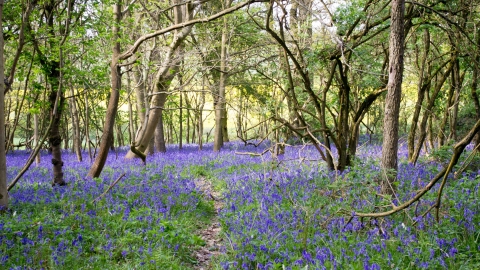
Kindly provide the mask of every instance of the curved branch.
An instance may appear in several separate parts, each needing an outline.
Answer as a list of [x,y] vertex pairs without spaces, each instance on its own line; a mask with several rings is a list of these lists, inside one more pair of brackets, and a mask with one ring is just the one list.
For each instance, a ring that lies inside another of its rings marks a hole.
[[[443,177],[443,181],[441,182],[445,182],[448,175],[456,164],[466,146],[471,142],[474,137],[476,133],[480,131],[480,118],[474,126],[465,137],[454,146],[454,152],[450,160],[449,164],[442,169],[432,180],[411,199],[398,206],[393,206],[391,210],[383,212],[375,213],[354,213],[353,216],[364,217],[371,217],[375,218],[388,216],[396,213],[407,208],[411,205],[417,201],[422,197]],[[441,190],[440,188],[435,208],[438,210],[440,206],[440,199],[444,184],[443,184]]]

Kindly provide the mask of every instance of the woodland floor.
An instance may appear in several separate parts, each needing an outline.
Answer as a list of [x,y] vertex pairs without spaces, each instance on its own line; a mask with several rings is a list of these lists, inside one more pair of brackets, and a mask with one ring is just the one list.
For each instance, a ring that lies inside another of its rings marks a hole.
[[211,225],[204,229],[199,231],[198,233],[205,242],[205,245],[200,247],[201,248],[193,252],[198,263],[194,267],[195,270],[206,270],[212,268],[212,258],[221,254],[221,246],[224,245],[224,240],[221,236],[221,228],[218,216],[218,214],[224,206],[220,192],[215,191],[211,182],[203,177],[195,180],[195,184],[203,194],[204,198],[209,201],[212,201],[214,205],[215,213],[211,220]]

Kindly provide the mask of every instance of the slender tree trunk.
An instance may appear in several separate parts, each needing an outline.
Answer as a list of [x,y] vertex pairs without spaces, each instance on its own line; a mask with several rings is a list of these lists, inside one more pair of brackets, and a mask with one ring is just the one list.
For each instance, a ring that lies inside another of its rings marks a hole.
[[[34,148],[36,148],[39,142],[39,117],[37,113],[35,113],[34,116]],[[41,159],[39,154],[37,155],[36,156],[35,160],[37,167],[40,163]]]
[[112,87],[105,120],[99,151],[91,168],[88,174],[89,177],[99,177],[100,174],[105,164],[108,155],[110,144],[110,140],[113,135],[113,130],[115,122],[115,117],[117,113],[121,86],[121,70],[118,64],[118,58],[120,54],[120,34],[120,25],[122,16],[121,13],[121,1],[119,0],[114,4],[115,23],[112,29],[113,34],[112,36],[115,41],[115,44],[113,48],[112,59],[110,67],[111,75],[111,87]]
[[[475,107],[476,117],[478,121],[480,118],[480,101],[479,96],[477,92],[478,84],[478,80],[480,75],[479,72],[479,68],[478,64],[480,60],[480,57],[477,52],[476,60],[474,61],[473,74],[473,79],[471,87],[471,98],[474,104]],[[477,133],[474,140],[476,146],[480,145],[480,133]],[[479,35],[478,40],[480,43],[480,37]]]
[[423,55],[421,61],[421,65],[418,85],[417,100],[415,106],[412,120],[408,137],[408,157],[410,161],[413,155],[415,147],[415,141],[417,125],[420,115],[421,109],[425,94],[426,89],[430,86],[430,82],[425,82],[425,72],[427,60],[428,55],[430,47],[430,35],[427,27],[424,31],[424,37],[423,41],[424,45],[424,50]]
[[128,91],[128,99],[127,97],[128,107],[129,123],[128,127],[129,133],[129,143],[131,144],[135,138],[135,133],[133,115],[133,108],[131,98],[132,91],[131,90],[131,80],[130,73],[128,73],[127,85]]
[[4,48],[3,27],[2,23],[3,17],[3,10],[4,0],[0,0],[0,65],[0,212],[3,212],[8,206],[9,197],[7,187],[6,161],[5,138],[5,101],[4,68]]
[[222,138],[223,143],[231,141],[229,140],[228,127],[228,110],[226,109],[226,105],[225,103],[222,112],[222,132],[223,140]]
[[439,147],[444,145],[445,143],[445,134],[446,130],[445,130],[447,125],[450,113],[450,106],[451,108],[454,92],[454,88],[453,86],[449,88],[448,96],[446,102],[444,113],[437,137],[438,139],[438,145]]
[[193,143],[193,141],[190,141],[190,122],[191,112],[190,114],[191,106],[188,97],[187,93],[185,91],[184,93],[184,98],[187,110],[186,111],[186,122],[187,120],[186,127],[187,127],[186,132],[186,144]]
[[115,126],[115,131],[117,140],[116,141],[117,144],[115,145],[118,147],[120,147],[124,145],[123,136],[122,127],[121,129],[121,124],[120,124],[118,119],[116,120],[117,124]]
[[[182,149],[183,133],[183,108],[182,110],[183,102],[183,98],[182,94],[183,92],[183,88],[182,84],[183,84],[182,76],[180,73],[178,77],[179,81],[180,88],[179,91],[179,108],[180,106],[179,113],[179,137],[178,139],[179,149]],[[188,140],[187,138],[187,142],[188,144]]]
[[368,111],[371,106],[379,96],[383,94],[386,90],[381,90],[367,96],[358,109],[353,118],[352,125],[350,132],[350,137],[348,145],[348,159],[350,164],[351,158],[355,157],[358,141],[360,130],[360,125],[364,116]]
[[385,105],[385,112],[383,130],[384,128],[384,136],[382,148],[382,168],[387,172],[387,176],[382,185],[382,193],[387,194],[392,194],[395,192],[393,183],[396,178],[396,172],[398,168],[398,145],[399,113],[402,87],[401,89],[403,72],[404,44],[404,24],[405,0],[392,0],[391,5],[391,30],[389,44],[389,78],[387,88],[387,93]]
[[[226,100],[225,91],[228,74],[227,73],[227,54],[228,32],[228,21],[227,17],[223,17],[223,23],[221,44],[220,61],[220,77],[218,87],[218,94],[217,101],[215,107],[215,122],[214,141],[214,145],[213,150],[218,152],[223,146],[225,138],[228,142],[228,135],[223,133],[227,132],[226,131]],[[226,8],[230,7],[231,0],[226,0],[225,4]]]
[[91,146],[90,134],[89,125],[89,112],[88,107],[89,109],[88,99],[88,95],[89,94],[85,93],[85,124],[84,122],[85,128],[85,137],[89,155],[90,161],[91,162],[92,162],[93,158]]
[[203,150],[203,128],[204,130],[203,123],[203,111],[205,103],[205,77],[203,77],[202,80],[202,91],[200,96],[199,109],[198,108],[197,125],[198,129],[197,133],[198,139],[199,150]]
[[154,137],[155,139],[155,147],[157,152],[165,153],[166,151],[165,133],[164,130],[164,121],[163,117],[164,113],[164,109],[163,108],[165,104],[167,96],[167,93],[160,93],[159,96],[162,96],[158,99],[160,100],[159,105],[160,109],[155,109],[159,111],[159,116],[157,125],[156,125]]
[[14,143],[15,133],[19,123],[20,119],[20,115],[21,111],[23,108],[24,101],[27,94],[27,90],[29,78],[30,73],[32,65],[30,65],[30,68],[28,74],[26,78],[23,94],[22,96],[16,95],[16,99],[17,99],[15,111],[15,116],[13,120],[13,125],[9,131],[9,135],[7,140],[7,144],[6,148],[8,149],[10,147],[8,144],[12,145],[13,147]]
[[320,105],[320,110],[319,114],[320,122],[320,126],[322,129],[322,135],[326,149],[327,149],[326,154],[326,161],[327,165],[330,170],[334,170],[335,167],[334,163],[333,158],[329,151],[331,150],[330,138],[330,134],[327,134],[326,129],[327,129],[326,116],[326,111],[327,93],[332,83],[333,77],[334,76],[337,64],[337,61],[333,61],[331,67],[329,77],[326,83],[325,89],[323,93]]
[[420,135],[419,133],[419,138],[417,143],[417,147],[414,152],[411,161],[414,164],[416,164],[421,150],[426,137],[426,130],[427,122],[428,118],[432,116],[432,111],[434,107],[436,98],[441,90],[444,83],[452,70],[455,61],[452,61],[446,72],[439,77],[435,84],[435,88],[434,92],[430,97],[421,122],[419,129]]
[[[68,115],[65,111],[63,114],[64,121],[62,138],[66,138],[64,140],[64,146],[63,148],[68,151],[69,149],[70,142],[69,127]],[[68,103],[68,100],[65,104],[66,107]],[[73,147],[72,145],[72,149],[73,151]]]
[[[8,101],[4,101],[8,104],[5,105],[4,103],[4,109],[6,106],[5,113],[6,119],[4,120],[6,125],[5,128],[5,140],[9,140],[9,136],[6,134],[10,134],[10,121],[11,109],[12,105],[11,96],[10,98],[9,96]],[[7,144],[5,146],[7,153],[11,148],[12,143],[9,141],[4,142]],[[4,95],[4,100],[5,98],[5,93]]]
[[[178,72],[179,65],[183,59],[184,54],[181,51],[181,46],[184,40],[190,32],[193,26],[186,26],[180,31],[176,31],[174,37],[173,41],[170,45],[169,50],[166,55],[165,60],[161,67],[156,74],[155,85],[155,94],[152,98],[151,105],[152,110],[149,110],[148,120],[148,124],[142,128],[139,136],[137,136],[135,145],[136,151],[143,152],[145,151],[151,139],[153,138],[156,127],[162,114],[162,110],[165,102],[161,100],[164,93],[166,99],[167,92],[171,82]],[[183,16],[181,5],[177,5],[174,9],[175,17],[175,23],[181,23],[182,21],[191,19],[192,13],[191,6],[186,3],[186,9],[185,16]],[[137,154],[132,151],[128,151],[126,158],[132,158],[137,157]],[[175,3],[179,4],[179,0],[176,0]]]
[[75,98],[73,86],[72,85],[70,90],[72,97],[70,100],[70,104],[72,116],[73,138],[73,147],[77,157],[77,160],[81,162],[83,160],[81,150],[81,141],[80,128],[80,124],[78,112],[76,104],[76,98]]
[[169,133],[169,141],[168,139],[169,144],[173,144],[176,140],[175,139],[175,131],[173,127],[173,111],[170,111],[169,114],[169,118],[167,122],[168,123]]
[[454,87],[454,93],[453,108],[450,120],[450,127],[449,140],[457,141],[457,120],[459,104],[460,94],[461,89],[462,81],[460,73],[460,66],[458,58],[455,63],[455,65],[452,72],[452,87]]
[[427,144],[430,149],[434,149],[434,145],[433,126],[433,119],[434,115],[430,113],[428,121],[427,136]]

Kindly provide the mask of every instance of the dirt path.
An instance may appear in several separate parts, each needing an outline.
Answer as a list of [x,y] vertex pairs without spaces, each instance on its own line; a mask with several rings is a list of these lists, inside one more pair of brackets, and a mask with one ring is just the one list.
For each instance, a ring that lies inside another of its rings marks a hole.
[[220,254],[220,248],[222,244],[222,239],[220,236],[221,227],[218,218],[218,214],[221,208],[223,208],[223,203],[221,200],[221,196],[218,192],[214,191],[213,187],[210,181],[203,178],[195,180],[196,185],[201,191],[207,200],[213,200],[214,204],[215,212],[211,225],[207,228],[199,232],[199,234],[205,242],[207,244],[194,252],[195,257],[199,263],[193,268],[196,270],[205,270],[212,269],[211,261],[212,257],[216,256]]

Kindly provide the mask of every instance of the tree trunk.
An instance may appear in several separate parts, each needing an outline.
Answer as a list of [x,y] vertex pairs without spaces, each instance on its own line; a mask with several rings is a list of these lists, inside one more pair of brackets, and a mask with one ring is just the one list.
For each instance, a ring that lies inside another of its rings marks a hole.
[[121,127],[121,125],[117,120],[117,125],[116,123],[115,127],[117,142],[117,147],[120,147],[124,145],[123,134]]
[[408,157],[411,161],[414,151],[415,147],[415,141],[417,125],[420,116],[421,108],[424,98],[426,89],[430,86],[430,81],[425,83],[425,72],[427,60],[428,55],[430,47],[430,35],[427,27],[424,31],[424,37],[423,41],[424,45],[424,50],[422,59],[420,60],[421,64],[419,79],[418,85],[417,100],[415,106],[412,120],[410,130],[408,137]]
[[160,103],[160,109],[156,109],[159,111],[160,116],[157,124],[155,130],[154,139],[155,137],[155,147],[157,152],[164,153],[166,152],[166,147],[165,138],[164,127],[163,114],[164,110],[163,107],[166,101],[167,96],[166,92],[158,95],[162,95]]
[[402,87],[401,89],[403,72],[404,44],[404,24],[405,0],[392,0],[391,5],[391,30],[389,44],[389,73],[385,106],[385,112],[383,130],[384,128],[384,135],[382,149],[382,159],[381,161],[383,170],[387,173],[387,177],[383,180],[382,187],[382,193],[387,194],[393,194],[395,191],[394,186],[394,182],[396,178],[396,172],[398,168],[398,145],[399,113]]
[[421,122],[419,129],[420,135],[417,143],[417,147],[414,152],[411,161],[414,164],[416,164],[426,136],[426,127],[428,118],[431,117],[431,113],[433,108],[435,104],[435,100],[441,90],[443,85],[451,72],[454,65],[455,60],[452,60],[446,72],[439,77],[435,84],[435,88],[434,92],[430,97]]
[[438,137],[437,135],[438,141],[438,145],[439,147],[444,145],[445,143],[445,128],[446,128],[450,113],[450,106],[451,108],[454,92],[454,88],[452,85],[449,90],[448,95],[446,102],[444,113],[441,124],[439,128]]
[[131,90],[131,80],[130,73],[128,73],[127,85],[128,91],[128,95],[127,99],[128,105],[128,112],[129,120],[128,124],[129,136],[129,143],[131,144],[135,138],[134,120],[133,117],[133,108],[131,98],[132,91]]
[[[17,102],[16,103],[16,107],[14,111],[15,112],[15,116],[13,120],[13,125],[10,129],[9,131],[9,135],[7,140],[7,144],[9,144],[12,146],[12,150],[13,149],[15,134],[17,128],[19,124],[21,111],[23,108],[24,101],[27,94],[27,88],[32,65],[31,64],[25,81],[25,83],[24,90],[20,100],[19,101],[20,96],[16,95]],[[9,147],[11,146],[7,145],[6,148],[11,148]]]
[[197,132],[198,140],[199,150],[203,150],[203,128],[204,130],[203,123],[203,111],[205,103],[205,77],[203,77],[202,80],[202,90],[200,98],[199,106],[197,116],[197,126],[198,130]]
[[[474,104],[475,107],[476,117],[478,121],[480,118],[480,103],[479,96],[477,92],[478,84],[478,76],[480,76],[479,71],[478,61],[480,61],[480,57],[477,52],[476,60],[472,62],[474,62],[472,81],[471,90],[471,98]],[[474,140],[475,144],[477,147],[480,143],[480,133],[477,133]],[[480,43],[480,37],[479,35],[478,40]]]
[[[175,32],[173,40],[166,55],[165,59],[156,75],[155,84],[155,95],[153,95],[149,112],[147,125],[143,127],[139,135],[134,146],[138,151],[143,152],[145,151],[148,145],[149,141],[153,138],[156,127],[162,115],[162,111],[165,101],[161,99],[166,99],[167,92],[171,82],[178,72],[179,66],[183,59],[184,55],[181,51],[181,46],[183,42],[192,29],[191,25],[184,27],[181,31],[177,30]],[[189,5],[186,4],[185,16],[183,16],[182,9],[182,5],[178,5],[174,7],[175,23],[177,24],[190,19],[192,15],[192,11]],[[138,156],[133,151],[129,151],[126,155],[126,158],[133,158]],[[175,3],[179,4],[179,0],[175,0]]]
[[350,160],[347,154],[347,144],[349,128],[349,124],[348,117],[349,119],[350,101],[350,88],[347,76],[343,65],[339,59],[337,59],[337,64],[339,71],[340,75],[341,85],[339,91],[340,114],[338,121],[338,132],[337,141],[339,142],[337,146],[338,150],[338,162],[337,169],[342,172],[346,167],[350,165]]
[[76,104],[76,98],[75,98],[73,86],[72,85],[70,91],[72,96],[70,100],[70,104],[72,117],[73,137],[73,147],[77,157],[77,160],[81,162],[83,160],[81,150],[81,141],[80,128],[80,124],[77,107]]
[[[12,144],[9,140],[9,136],[6,135],[9,134],[10,134],[10,127],[11,125],[7,123],[10,123],[10,119],[12,103],[11,98],[8,98],[8,100],[7,105],[4,105],[6,108],[4,113],[6,117],[5,121],[4,119],[6,125],[5,130],[5,135],[3,136],[7,137],[4,139],[7,140],[6,143],[5,147],[7,152],[10,150]],[[5,98],[5,93],[4,95],[4,100]]]
[[8,202],[7,177],[6,159],[5,140],[5,96],[4,73],[4,47],[3,28],[2,24],[3,16],[3,10],[4,0],[0,0],[0,65],[0,212],[3,212],[8,206]]
[[[183,110],[182,108],[183,104],[183,98],[182,94],[183,92],[183,88],[182,84],[183,84],[182,76],[180,73],[178,77],[179,81],[180,88],[179,91],[179,115],[179,132],[178,141],[179,149],[182,149],[183,135],[183,114],[182,116]],[[188,144],[188,140],[187,138],[187,142]]]
[[89,94],[85,93],[85,124],[84,122],[85,130],[85,137],[89,155],[90,161],[91,163],[93,159],[93,158],[91,146],[90,134],[89,125],[89,112],[88,107],[89,109],[88,99],[88,95]]
[[[220,53],[220,75],[218,87],[218,94],[217,101],[215,105],[215,122],[214,141],[214,145],[213,150],[218,152],[223,146],[225,139],[228,141],[228,134],[224,134],[226,131],[226,121],[227,121],[225,92],[226,84],[228,76],[227,71],[227,63],[228,29],[228,21],[227,17],[223,17],[223,23],[221,44]],[[230,7],[231,3],[231,0],[226,0],[225,3],[226,8]]]
[[460,74],[460,66],[458,58],[455,63],[455,65],[452,72],[452,87],[454,87],[454,93],[453,108],[452,113],[450,119],[450,127],[449,140],[457,141],[457,120],[459,104],[460,94],[462,82],[462,77]]
[[99,177],[100,174],[105,164],[108,155],[110,144],[110,140],[113,135],[113,130],[115,122],[115,117],[117,113],[121,86],[121,69],[118,63],[118,58],[120,54],[120,37],[121,9],[121,1],[117,1],[114,6],[115,22],[112,31],[112,36],[115,43],[113,48],[112,59],[110,67],[111,75],[111,87],[112,87],[109,101],[107,109],[106,117],[103,129],[103,133],[98,154],[88,173],[88,177]]
[[354,116],[350,132],[350,137],[348,145],[348,159],[350,164],[352,157],[355,157],[360,129],[360,125],[364,116],[368,111],[371,106],[379,96],[385,92],[385,90],[381,90],[367,96],[361,104]]
[[[151,109],[149,110],[148,121],[146,125],[142,129],[136,141],[135,146],[140,152],[144,152],[147,148],[150,142],[153,138],[155,131],[160,120],[161,117],[163,122],[163,109],[167,96],[167,92],[171,81],[178,71],[177,62],[171,64],[171,66],[166,66],[157,72],[156,87],[156,94],[152,98]],[[131,151],[126,155],[126,158],[131,158],[136,157],[136,154]],[[165,141],[163,138],[163,144]],[[157,149],[162,149],[161,147]]]
[[[63,149],[68,151],[69,149],[70,141],[69,130],[69,126],[68,115],[66,112],[62,114],[64,123],[62,131],[63,131],[63,134],[61,134],[61,137],[64,138],[64,144]],[[68,103],[68,100],[65,104],[66,107]],[[73,145],[72,148],[73,150]]]
[[[64,110],[64,99],[61,82],[56,84],[59,80],[60,76],[59,71],[59,65],[57,61],[55,65],[52,64],[52,69],[51,73],[52,75],[50,79],[52,89],[49,97],[50,105],[50,114],[54,122],[49,134],[49,139],[50,147],[52,152],[53,176],[53,180],[52,185],[59,185],[61,186],[66,184],[63,178],[63,165],[61,149],[61,143],[62,141],[60,133],[60,124],[62,113],[63,108]],[[57,99],[57,95],[59,96]]]
[[[34,148],[36,148],[39,143],[39,122],[38,115],[36,112],[34,115]],[[40,163],[41,159],[39,154],[37,155],[36,156],[35,161],[37,166],[41,164]]]
[[433,127],[433,119],[434,115],[430,115],[428,120],[427,137],[427,144],[430,149],[434,149],[434,144]]
[[187,120],[186,127],[187,127],[185,136],[186,138],[186,143],[193,143],[193,141],[190,141],[190,122],[191,112],[190,114],[191,106],[188,97],[187,92],[184,92],[184,98],[187,110],[186,111],[186,122]]

